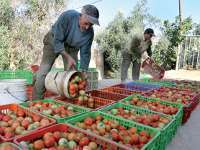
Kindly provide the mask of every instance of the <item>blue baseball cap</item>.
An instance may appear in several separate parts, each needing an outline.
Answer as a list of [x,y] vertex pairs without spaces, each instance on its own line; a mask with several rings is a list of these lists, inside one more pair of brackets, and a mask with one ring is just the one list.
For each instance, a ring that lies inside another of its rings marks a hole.
[[98,18],[99,20],[99,12],[97,8],[93,5],[87,5],[83,6],[83,7],[81,11],[82,14],[86,15],[90,23],[98,25],[100,25],[99,22]]

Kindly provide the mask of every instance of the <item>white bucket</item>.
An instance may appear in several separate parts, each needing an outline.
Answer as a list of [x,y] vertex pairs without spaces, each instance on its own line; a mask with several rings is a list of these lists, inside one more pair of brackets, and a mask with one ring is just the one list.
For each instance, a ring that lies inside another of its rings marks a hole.
[[26,100],[27,100],[26,85],[26,80],[22,79],[3,79],[5,80],[0,80],[0,103],[1,105],[4,104],[16,103],[20,103]]
[[72,76],[77,75],[82,76],[83,78],[83,74],[81,72],[73,71],[65,71],[61,72],[57,71],[58,72],[49,72],[46,77],[45,80],[45,86],[46,90],[50,91],[51,92],[55,93],[59,95],[65,96],[69,98],[72,98],[69,93],[68,85],[70,80]]

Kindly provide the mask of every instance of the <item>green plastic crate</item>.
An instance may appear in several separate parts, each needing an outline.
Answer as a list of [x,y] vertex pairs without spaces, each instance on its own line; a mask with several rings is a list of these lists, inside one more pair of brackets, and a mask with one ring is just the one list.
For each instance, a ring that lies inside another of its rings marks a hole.
[[164,101],[159,100],[161,99],[155,98],[149,98],[139,95],[132,95],[130,96],[129,96],[120,101],[120,102],[124,103],[126,101],[130,101],[133,97],[137,97],[143,100],[148,101],[155,102],[159,101],[160,103],[161,104],[169,106],[172,106],[178,108],[178,112],[174,115],[173,116],[175,119],[175,121],[178,129],[179,125],[180,127],[182,123],[183,113],[183,106],[180,104],[170,102]]
[[[165,149],[166,145],[170,142],[175,134],[176,134],[178,126],[180,125],[176,124],[175,118],[172,117],[168,115],[163,114],[153,111],[139,107],[134,106],[130,105],[128,105],[118,102],[120,103],[116,103],[101,109],[100,111],[107,113],[107,111],[108,111],[114,108],[118,108],[121,107],[127,110],[136,110],[134,111],[138,114],[158,114],[163,117],[171,119],[171,120],[167,125],[162,128],[161,129],[157,128],[156,129],[160,130],[161,134],[161,149]],[[123,118],[118,116],[115,116],[111,114],[114,117],[118,117],[124,120],[127,120]],[[130,120],[131,122],[135,122],[136,121]],[[147,127],[154,128],[150,126],[149,126]],[[145,126],[146,125],[142,124],[143,125]]]
[[4,71],[0,71],[0,80],[5,79],[25,79],[27,80],[27,84],[32,84],[32,80],[33,76],[32,72],[28,70],[18,70],[14,71],[10,70],[2,70]]
[[[36,102],[40,101],[44,103],[54,103],[56,105],[68,105],[72,107],[73,107],[73,109],[78,113],[76,114],[75,115],[63,118],[57,118],[50,115],[47,115],[37,111],[37,112],[42,114],[50,118],[52,118],[56,120],[58,122],[56,123],[61,123],[65,122],[65,121],[73,118],[89,111],[91,110],[86,108],[85,108],[75,105],[67,103],[58,102],[54,100],[50,99],[46,99],[42,100],[34,100],[30,102]],[[24,102],[24,103],[19,104],[23,107],[28,108],[28,102]],[[33,111],[35,111],[34,109]]]
[[[94,111],[96,112],[89,112],[77,117],[67,121],[67,123],[74,125],[78,122],[80,122],[84,120],[85,118],[90,117],[94,118],[98,115],[104,116],[102,117],[109,120],[115,120],[119,122],[119,124],[123,126],[128,128],[133,127],[135,127],[140,131],[144,130],[149,132],[154,137],[141,149],[144,150],[160,150],[159,146],[160,144],[160,131],[159,131],[156,129],[150,128],[146,126],[144,126],[140,124],[128,121],[126,121],[120,118],[112,117],[114,116],[98,111]],[[117,145],[119,148],[126,147],[118,143],[114,142],[116,147]],[[109,139],[102,137],[105,139],[109,141],[113,141]],[[99,137],[101,136],[96,135]],[[86,131],[89,132],[91,131]]]
[[148,79],[152,78],[151,75],[143,73],[141,73],[139,78],[142,79]]
[[173,87],[176,86],[176,83],[174,82],[159,80],[147,79],[141,79],[143,80],[138,80],[138,82],[141,82],[153,84],[163,86],[169,87]]

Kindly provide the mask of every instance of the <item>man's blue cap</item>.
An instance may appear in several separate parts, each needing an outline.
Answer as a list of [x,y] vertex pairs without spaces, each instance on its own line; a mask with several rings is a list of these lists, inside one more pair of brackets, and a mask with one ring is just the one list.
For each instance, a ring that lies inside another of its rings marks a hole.
[[87,16],[90,23],[94,24],[99,25],[99,19],[98,21],[99,17],[99,12],[97,8],[93,5],[87,5],[83,6],[83,7],[81,11],[81,13]]

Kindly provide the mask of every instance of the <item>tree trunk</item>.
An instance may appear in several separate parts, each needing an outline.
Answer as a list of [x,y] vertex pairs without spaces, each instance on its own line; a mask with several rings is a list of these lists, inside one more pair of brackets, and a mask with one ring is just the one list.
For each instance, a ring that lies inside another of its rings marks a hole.
[[99,75],[100,79],[103,79],[104,77],[104,64],[103,53],[98,50],[95,50],[95,55],[96,53],[95,57],[95,61],[97,69],[98,71],[99,69]]

